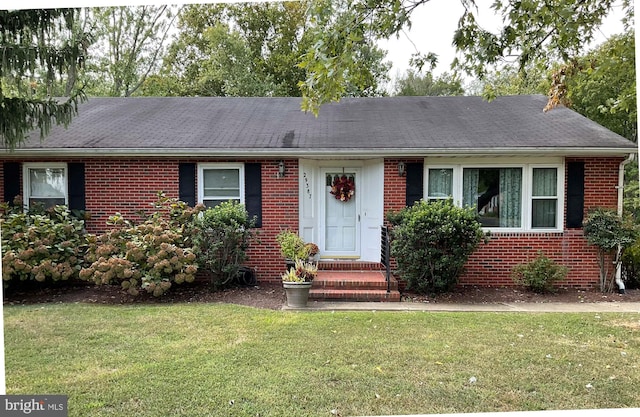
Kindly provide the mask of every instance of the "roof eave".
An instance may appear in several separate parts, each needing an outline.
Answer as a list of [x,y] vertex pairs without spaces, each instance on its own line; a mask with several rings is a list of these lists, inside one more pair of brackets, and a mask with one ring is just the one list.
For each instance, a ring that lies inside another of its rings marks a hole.
[[185,158],[203,157],[212,158],[254,158],[258,157],[275,158],[296,157],[330,159],[350,157],[357,158],[399,157],[420,156],[489,156],[542,155],[567,156],[615,156],[639,153],[636,147],[593,147],[589,148],[581,147],[506,147],[502,148],[397,148],[390,149],[378,148],[369,149],[353,148],[319,148],[315,149],[285,148],[262,149],[232,148],[219,149],[213,148],[185,148],[177,149],[155,148],[58,148],[18,149],[11,151],[0,151],[4,158],[45,157],[66,158],[77,157],[140,157]]

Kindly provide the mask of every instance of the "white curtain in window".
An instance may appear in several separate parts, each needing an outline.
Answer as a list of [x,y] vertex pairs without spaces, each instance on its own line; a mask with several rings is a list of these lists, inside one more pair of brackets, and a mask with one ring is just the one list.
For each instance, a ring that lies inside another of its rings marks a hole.
[[479,169],[467,169],[465,168],[463,172],[463,207],[473,207],[477,206],[478,191],[479,175]]
[[65,183],[64,168],[39,168],[37,169],[29,169],[29,174],[30,198],[64,198],[65,194]]
[[452,196],[453,184],[453,169],[429,169],[428,194],[430,198],[443,198]]
[[238,198],[240,194],[239,169],[209,169],[204,171],[204,197],[211,197]]
[[557,168],[535,168],[533,171],[533,176],[532,195],[535,197],[545,197],[556,196],[557,192]]
[[[556,227],[557,209],[557,168],[534,168],[533,172],[532,191],[532,195],[534,198],[532,202],[532,228],[551,228]],[[553,197],[551,198],[537,198],[535,197]]]
[[521,210],[522,180],[522,170],[519,168],[505,168],[500,170],[500,227],[521,227]]

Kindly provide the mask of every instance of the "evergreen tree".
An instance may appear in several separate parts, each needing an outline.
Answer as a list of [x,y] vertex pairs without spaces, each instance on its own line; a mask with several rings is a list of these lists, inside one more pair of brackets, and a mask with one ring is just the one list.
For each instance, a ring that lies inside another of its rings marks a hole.
[[89,42],[88,35],[74,31],[74,16],[77,10],[73,9],[39,9],[14,11],[0,10],[0,53],[3,57],[0,61],[0,140],[6,149],[14,149],[27,138],[29,132],[38,129],[42,138],[47,134],[53,124],[68,125],[77,111],[77,104],[83,97],[81,90],[72,91],[69,97],[62,99],[53,98],[49,89],[37,88],[40,83],[51,85],[57,78],[61,78],[71,67],[75,68],[81,66],[84,60],[84,51]]

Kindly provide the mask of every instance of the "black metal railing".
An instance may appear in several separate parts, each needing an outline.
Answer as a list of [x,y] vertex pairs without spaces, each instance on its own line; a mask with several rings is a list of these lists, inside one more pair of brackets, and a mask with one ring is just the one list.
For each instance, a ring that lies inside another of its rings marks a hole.
[[385,277],[387,285],[387,293],[390,293],[391,263],[390,249],[389,228],[386,226],[381,226],[381,262],[385,269]]

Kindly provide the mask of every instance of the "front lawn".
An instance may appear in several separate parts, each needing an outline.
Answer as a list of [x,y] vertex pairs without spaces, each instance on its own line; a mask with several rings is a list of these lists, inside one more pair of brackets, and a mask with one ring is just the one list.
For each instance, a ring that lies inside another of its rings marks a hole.
[[640,314],[555,314],[380,312],[296,312],[268,311],[233,305],[197,304],[106,306],[82,304],[44,304],[24,306],[4,306],[7,394],[65,394],[69,396],[69,416],[314,416],[474,412],[553,409],[640,407]]

